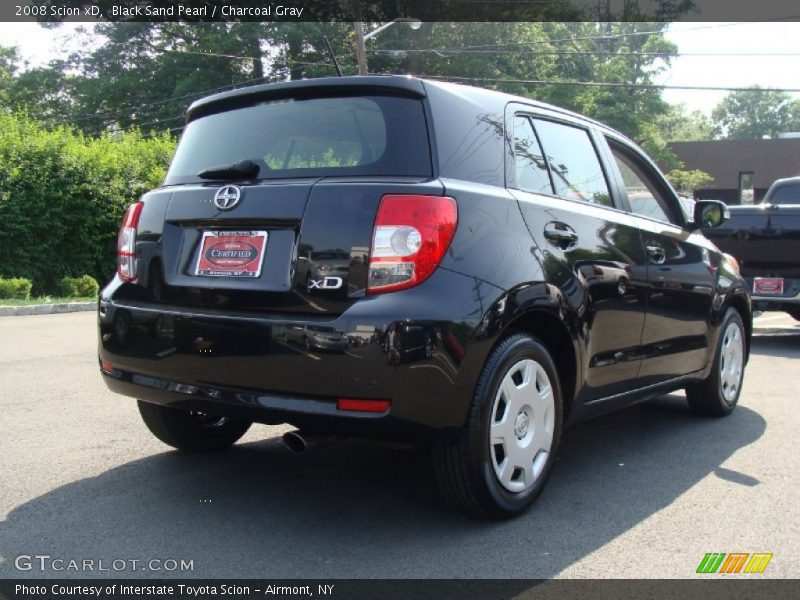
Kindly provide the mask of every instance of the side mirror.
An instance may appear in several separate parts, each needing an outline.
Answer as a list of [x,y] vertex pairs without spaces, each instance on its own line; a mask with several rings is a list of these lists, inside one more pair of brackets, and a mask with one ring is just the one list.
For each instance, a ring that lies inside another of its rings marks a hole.
[[730,217],[730,211],[725,203],[715,200],[701,200],[696,202],[694,209],[694,222],[698,228],[712,228],[717,227],[723,223]]

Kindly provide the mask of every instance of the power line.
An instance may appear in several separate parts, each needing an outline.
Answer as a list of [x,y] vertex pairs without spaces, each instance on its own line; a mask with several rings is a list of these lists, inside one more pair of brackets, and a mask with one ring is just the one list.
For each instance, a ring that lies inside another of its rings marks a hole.
[[[147,122],[135,125],[135,127],[143,127],[149,125],[170,122],[178,119],[182,119],[185,117],[182,115],[177,115],[177,116],[161,119],[157,119]],[[131,131],[134,127],[122,128],[116,127],[118,128],[106,129],[101,129],[96,133],[115,133],[120,132]],[[172,131],[176,129],[182,129],[183,127],[177,128],[170,128],[169,131]]]
[[106,116],[114,115],[118,115],[126,109],[144,109],[169,103],[175,101],[191,98],[196,96],[208,94],[229,89],[238,85],[243,85],[261,80],[268,76],[260,77],[207,90],[190,93],[184,95],[173,97],[150,103],[144,104],[137,104],[131,103],[120,105],[112,110],[103,111],[77,118],[65,124],[76,124],[85,120]]
[[[264,76],[230,84],[212,89],[203,90],[150,103],[144,104],[136,104],[130,103],[118,106],[111,110],[104,111],[89,115],[84,115],[60,124],[69,125],[76,125],[84,121],[94,119],[100,119],[107,117],[112,119],[121,116],[128,109],[133,109],[138,112],[144,110],[145,114],[154,112],[145,109],[195,97],[200,97],[217,92],[235,89],[247,85],[274,78],[276,75],[272,74]],[[302,65],[288,70],[291,73],[309,66],[329,65],[330,63],[325,60],[309,63],[304,63],[292,61],[292,64]],[[55,115],[52,119],[57,119],[67,115]]]
[[[606,41],[617,39],[647,35],[664,35],[670,32],[668,29],[656,30],[627,32],[605,35],[601,34],[595,35],[577,36],[555,39],[525,41],[465,46],[456,50],[472,49],[495,48],[506,46],[524,46],[579,41]],[[672,32],[673,33],[681,33],[723,28],[745,25],[750,23],[738,22],[707,25],[684,29],[679,32]],[[793,22],[800,19],[800,15],[764,21],[767,22],[779,22],[788,21]],[[438,50],[446,51],[454,49],[440,48]]]
[[[80,116],[65,123],[67,125],[77,125],[84,121],[107,117],[113,119],[123,114],[126,109],[154,113],[145,109],[181,100],[198,97],[224,90],[234,89],[238,86],[246,85],[266,80],[273,76],[265,76],[233,84],[173,97],[150,103],[137,105],[133,103],[120,105],[111,110],[107,110],[88,115]],[[529,45],[564,42],[583,40],[596,40],[600,41],[634,36],[663,34],[662,29],[657,31],[629,32],[609,35],[589,36],[576,36],[553,40],[542,40],[478,46],[468,46],[458,49],[423,49],[419,52],[439,50],[443,52],[454,51],[462,52],[475,49],[514,45]],[[237,60],[259,60],[257,57],[176,49],[154,49],[151,45],[151,49],[163,52],[180,53],[218,57]],[[315,63],[304,63],[300,66],[289,70],[290,73],[303,68],[325,64],[330,64],[326,59]],[[122,46],[135,45],[132,41],[118,41],[108,40],[105,45],[113,45]],[[696,27],[685,31],[731,26],[739,23]],[[55,115],[54,120],[68,115]]]
[[669,58],[692,57],[717,57],[721,58],[734,57],[800,57],[800,52],[747,53],[736,52],[728,53],[715,53],[693,52],[688,53],[672,52],[631,52],[583,51],[571,50],[567,51],[551,50],[536,51],[512,50],[469,50],[451,49],[447,50],[439,49],[371,49],[367,51],[374,54],[392,56],[406,54],[434,54],[443,58],[447,58],[461,54],[516,55],[540,55],[544,56],[555,55],[582,55],[608,57],[626,56],[639,57],[658,57]]
[[693,86],[658,84],[630,83],[554,80],[510,79],[478,77],[445,76],[429,75],[416,75],[422,78],[445,81],[464,82],[516,83],[521,84],[590,86],[620,88],[647,89],[672,89],[706,91],[753,92],[775,92],[800,93],[800,88],[770,88],[748,87],[702,86]]

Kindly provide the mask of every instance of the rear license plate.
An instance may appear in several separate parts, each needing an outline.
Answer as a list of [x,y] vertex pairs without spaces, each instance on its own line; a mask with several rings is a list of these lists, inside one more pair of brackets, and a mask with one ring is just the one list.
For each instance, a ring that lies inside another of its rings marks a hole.
[[255,278],[259,277],[264,259],[265,249],[268,235],[267,231],[203,231],[195,274],[201,276]]
[[782,295],[784,290],[784,282],[783,278],[761,278],[758,277],[754,278],[753,293],[757,295],[761,294],[778,295]]

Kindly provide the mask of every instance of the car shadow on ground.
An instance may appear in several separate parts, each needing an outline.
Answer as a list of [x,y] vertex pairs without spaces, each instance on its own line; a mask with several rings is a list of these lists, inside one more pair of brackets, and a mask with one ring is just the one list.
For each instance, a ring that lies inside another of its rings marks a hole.
[[[13,509],[0,525],[0,577],[47,576],[13,569],[14,556],[39,553],[74,559],[154,558],[194,560],[194,572],[173,575],[200,577],[388,577],[545,578],[553,576],[667,506],[703,478],[716,471],[734,452],[758,439],[767,427],[761,415],[743,406],[726,419],[705,419],[690,415],[683,396],[674,394],[569,428],[564,435],[560,457],[549,485],[532,509],[519,519],[498,523],[469,518],[451,510],[439,499],[427,454],[422,450],[400,450],[355,440],[293,454],[275,438],[240,445],[212,456],[166,451],[56,489]],[[146,578],[170,576],[164,571],[135,573]],[[48,576],[91,576],[97,574],[52,573]]]

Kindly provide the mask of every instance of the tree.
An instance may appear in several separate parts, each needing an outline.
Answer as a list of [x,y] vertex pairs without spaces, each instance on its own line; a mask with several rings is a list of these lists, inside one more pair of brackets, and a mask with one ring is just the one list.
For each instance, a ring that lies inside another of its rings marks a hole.
[[800,103],[784,92],[763,90],[757,86],[753,86],[750,90],[733,92],[727,95],[712,112],[712,118],[719,134],[728,139],[756,139],[764,137],[774,137],[779,133],[800,130]]
[[667,142],[678,141],[706,141],[714,139],[715,133],[714,124],[708,116],[697,110],[688,113],[685,103],[684,104],[670,105],[666,113],[660,116],[656,121],[656,125],[662,138]]
[[[355,73],[352,25],[340,22],[260,23],[153,23],[119,22],[98,25],[96,31],[108,38],[104,44],[62,64],[63,79],[42,73],[29,77],[31,114],[35,98],[68,99],[62,112],[72,117],[67,120],[92,135],[107,130],[137,126],[144,132],[180,128],[183,111],[190,102],[213,90],[242,84],[334,75],[333,67],[323,41],[327,35],[346,75]],[[461,23],[428,22],[415,32],[400,22],[367,43],[370,73],[393,73],[448,78],[538,99],[581,112],[611,125],[651,150],[652,123],[669,109],[658,88],[652,87],[653,77],[664,69],[677,48],[661,36],[665,23],[514,22],[510,23],[465,22]],[[367,32],[380,24],[365,23]],[[572,82],[595,82],[608,85],[587,85]],[[625,4],[635,10],[635,1]]]
[[9,89],[13,82],[14,74],[16,69],[17,53],[15,48],[0,46],[0,106],[6,106],[9,100]]
[[674,187],[680,192],[689,196],[693,195],[695,191],[713,182],[714,178],[709,174],[700,170],[685,170],[673,169],[667,174],[667,178]]
[[80,114],[91,117],[75,123],[89,133],[98,133],[104,129],[138,126],[145,131],[170,129],[181,126],[183,112],[189,103],[208,90],[221,89],[248,80],[260,81],[264,74],[263,52],[258,23],[155,23],[128,22],[99,24],[96,31],[108,38],[106,43],[83,58],[79,65],[81,81],[74,91]]
[[[661,98],[661,89],[651,87],[654,77],[669,65],[669,57],[677,52],[677,47],[661,35],[667,24],[641,23],[426,23],[416,32],[398,25],[379,35],[368,49],[370,71],[380,73],[401,73],[448,78],[529,97],[572,109],[602,121],[622,131],[637,141],[646,140],[645,127],[669,107]],[[586,85],[573,82],[596,82],[602,85]]]
[[0,269],[0,277],[27,277],[33,280],[35,293],[54,293],[63,277],[89,274],[102,282],[114,271],[115,232],[125,209],[143,193],[161,183],[174,148],[174,139],[166,133],[145,138],[137,131],[121,132],[94,137],[87,137],[67,127],[43,128],[41,124],[23,115],[0,111],[0,176]]

